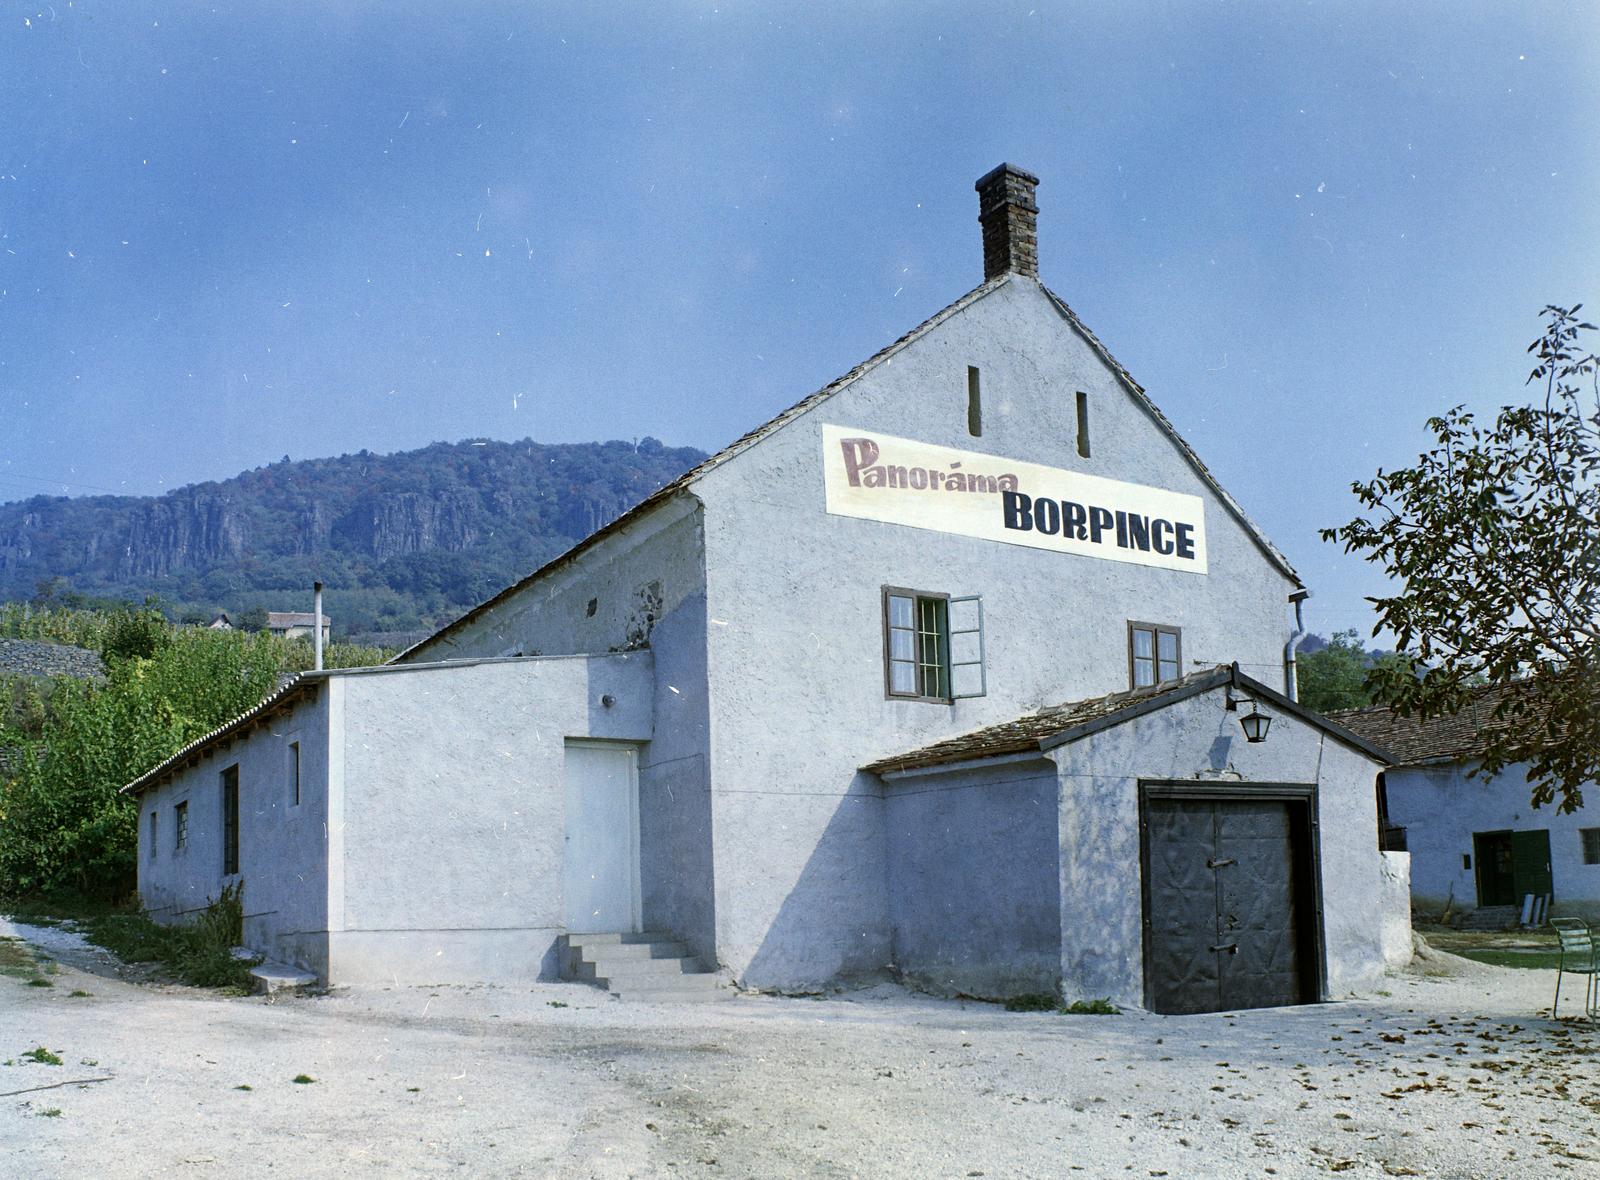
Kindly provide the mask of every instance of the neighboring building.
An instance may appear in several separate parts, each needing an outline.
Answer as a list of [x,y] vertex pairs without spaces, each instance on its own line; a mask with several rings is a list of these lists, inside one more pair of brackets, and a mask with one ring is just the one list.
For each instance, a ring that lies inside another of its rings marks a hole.
[[1563,815],[1553,804],[1534,809],[1526,764],[1512,765],[1490,779],[1472,776],[1484,748],[1484,728],[1490,725],[1504,689],[1491,687],[1478,690],[1460,712],[1426,723],[1392,714],[1387,705],[1335,712],[1329,718],[1391,752],[1397,763],[1381,777],[1391,841],[1411,852],[1411,895],[1417,913],[1431,917],[1480,909],[1521,910],[1527,897],[1548,898],[1550,916],[1577,916],[1600,922],[1600,817],[1584,808]]
[[[1297,575],[1071,310],[1036,279],[1032,176],[1005,165],[979,182],[986,281],[899,341],[686,474],[540,570],[379,668],[308,673],[252,713],[190,747],[126,788],[141,797],[140,891],[157,917],[178,918],[231,881],[246,880],[247,942],[336,981],[520,978],[555,974],[567,935],[661,930],[744,986],[795,990],[892,973],[941,990],[995,998],[1041,989],[1181,1012],[1302,1001],[1365,986],[1410,949],[1385,928],[1406,920],[1403,856],[1379,853],[1374,783],[1385,753],[1281,696]],[[1259,710],[1273,718],[1267,741],[1247,742],[1239,719]]]
[[[268,629],[271,634],[291,639],[296,638],[312,638],[316,627],[316,616],[314,612],[268,612]],[[324,613],[321,621],[322,639],[325,644],[329,642],[331,631],[331,618]]]
[[208,629],[217,630],[225,630],[232,631],[234,627],[226,613],[221,613],[208,624]]

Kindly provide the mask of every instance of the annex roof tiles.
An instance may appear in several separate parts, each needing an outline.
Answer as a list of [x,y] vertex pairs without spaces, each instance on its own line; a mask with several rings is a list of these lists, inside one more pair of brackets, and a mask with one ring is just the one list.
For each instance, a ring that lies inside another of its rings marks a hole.
[[1327,716],[1336,723],[1391,751],[1402,766],[1470,759],[1482,753],[1490,733],[1497,726],[1493,715],[1509,688],[1502,685],[1478,689],[1466,705],[1454,715],[1446,715],[1424,723],[1414,716],[1397,716],[1386,704],[1331,712]]
[[1374,742],[1291,701],[1238,671],[1237,665],[1220,665],[1156,687],[1123,692],[1043,709],[1036,713],[863,765],[862,771],[884,774],[1033,751],[1041,753],[1227,684],[1242,692],[1311,723],[1386,764],[1394,761],[1386,749]]

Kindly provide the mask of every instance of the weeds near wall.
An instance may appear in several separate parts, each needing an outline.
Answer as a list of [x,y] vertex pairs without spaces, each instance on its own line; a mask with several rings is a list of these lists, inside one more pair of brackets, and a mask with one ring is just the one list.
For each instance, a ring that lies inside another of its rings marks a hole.
[[253,982],[249,970],[258,960],[243,961],[233,957],[233,950],[242,940],[242,881],[225,889],[187,924],[166,926],[152,921],[141,905],[103,912],[89,920],[86,937],[126,962],[163,962],[177,972],[187,984],[204,987],[236,987],[249,990]]
[[1004,1005],[1006,1010],[1012,1012],[1054,1012],[1060,1014],[1085,1015],[1120,1015],[1120,1010],[1109,1002],[1109,998],[1073,1001],[1070,1005],[1062,1006],[1054,995],[1047,993],[1024,993],[1007,1000]]

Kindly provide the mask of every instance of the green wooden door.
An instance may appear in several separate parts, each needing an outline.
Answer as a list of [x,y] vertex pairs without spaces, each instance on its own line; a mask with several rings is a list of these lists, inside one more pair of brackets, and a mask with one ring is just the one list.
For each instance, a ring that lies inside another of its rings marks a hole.
[[1553,892],[1549,830],[1536,830],[1511,833],[1512,862],[1515,898],[1518,905],[1530,894],[1538,898]]

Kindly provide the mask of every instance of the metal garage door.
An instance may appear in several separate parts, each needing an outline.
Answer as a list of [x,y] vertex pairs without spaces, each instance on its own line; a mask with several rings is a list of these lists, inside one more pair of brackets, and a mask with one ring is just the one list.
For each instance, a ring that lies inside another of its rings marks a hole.
[[1145,902],[1145,967],[1147,1007],[1160,1013],[1188,1013],[1297,1004],[1315,998],[1320,973],[1314,933],[1314,900],[1309,896],[1309,827],[1304,821],[1306,805],[1283,799],[1146,796],[1143,811]]

